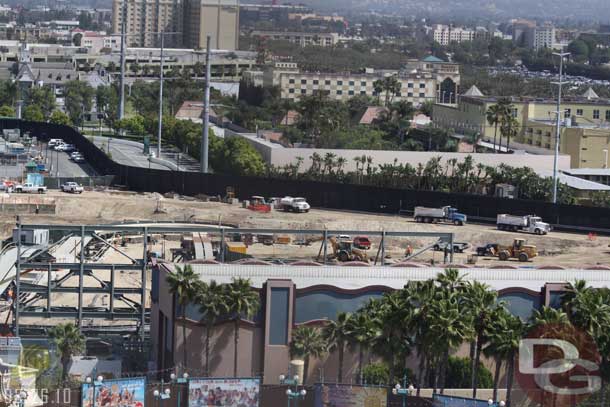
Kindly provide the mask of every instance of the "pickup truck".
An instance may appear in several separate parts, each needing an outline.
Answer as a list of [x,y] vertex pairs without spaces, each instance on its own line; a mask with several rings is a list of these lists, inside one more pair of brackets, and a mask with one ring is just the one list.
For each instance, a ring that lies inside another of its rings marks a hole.
[[76,193],[81,194],[84,190],[84,188],[77,183],[75,182],[67,182],[61,185],[61,190],[64,192]]
[[37,193],[41,194],[46,193],[47,187],[38,185],[35,185],[31,183],[23,183],[25,184],[20,184],[15,187],[15,192],[20,193]]
[[[456,253],[463,253],[464,251],[470,247],[469,243],[461,242],[453,242],[453,252]],[[444,251],[447,246],[448,248],[449,244],[450,243],[444,240],[440,239],[441,240],[437,241],[433,247],[434,251]]]

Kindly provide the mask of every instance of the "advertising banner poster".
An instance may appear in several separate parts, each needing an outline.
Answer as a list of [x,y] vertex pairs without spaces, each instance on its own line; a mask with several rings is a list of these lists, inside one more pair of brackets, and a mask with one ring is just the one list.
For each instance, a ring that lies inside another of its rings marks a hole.
[[233,407],[259,407],[259,399],[260,379],[207,378],[203,379],[194,378],[189,380],[189,407],[210,407],[214,406]]
[[145,397],[146,379],[142,377],[140,378],[132,378],[105,380],[102,384],[96,385],[84,383],[82,387],[82,407],[145,407]]
[[376,387],[370,387],[343,385],[326,385],[320,384],[316,386],[315,397],[315,407],[387,407],[387,389]]

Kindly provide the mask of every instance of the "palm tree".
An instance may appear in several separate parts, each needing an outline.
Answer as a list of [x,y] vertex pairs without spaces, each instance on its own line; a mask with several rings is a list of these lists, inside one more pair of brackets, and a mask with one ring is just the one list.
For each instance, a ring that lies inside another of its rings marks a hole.
[[187,369],[187,349],[186,326],[186,310],[187,306],[194,296],[199,282],[199,278],[190,265],[186,265],[183,267],[176,266],[175,272],[168,274],[166,280],[170,287],[169,291],[174,297],[176,302],[180,305],[182,322],[183,357],[184,368]]
[[250,280],[242,278],[233,278],[232,282],[226,287],[225,295],[227,312],[233,314],[234,320],[234,376],[237,377],[238,354],[239,334],[239,326],[242,318],[250,318],[256,314],[260,306],[260,299],[259,294],[252,289]]
[[338,350],[339,365],[338,370],[337,383],[343,383],[343,375],[344,353],[346,343],[350,337],[351,331],[351,323],[352,315],[348,313],[342,312],[337,315],[336,321],[331,321],[324,327],[323,332],[324,338],[328,346],[328,350],[332,352],[333,348]]
[[85,337],[73,323],[61,323],[49,329],[49,336],[54,344],[60,356],[60,361],[62,365],[62,380],[65,384],[68,376],[68,366],[73,355],[77,355],[83,352],[85,348]]
[[515,137],[518,135],[518,131],[519,123],[512,114],[512,104],[508,108],[510,114],[503,116],[501,123],[501,136],[503,135],[507,141],[506,143],[507,153],[509,152],[510,139]]
[[490,106],[486,112],[486,119],[489,124],[494,126],[494,135],[493,148],[495,154],[496,152],[496,142],[498,126],[500,122],[501,114],[500,107],[496,104]]
[[358,370],[357,375],[359,383],[362,383],[362,377],[364,353],[381,334],[378,325],[377,320],[373,317],[371,313],[364,310],[360,310],[350,318],[349,337],[350,344],[358,347]]
[[514,374],[514,364],[516,353],[519,348],[520,342],[525,332],[525,326],[519,317],[513,316],[505,307],[498,307],[492,318],[491,323],[486,329],[486,335],[489,340],[487,346],[483,349],[484,355],[495,358],[496,364],[494,379],[493,401],[497,401],[497,394],[501,367],[504,360],[507,364],[506,406],[510,407],[511,400],[511,396]]
[[566,313],[561,310],[555,309],[547,306],[543,306],[540,310],[535,310],[530,319],[531,327],[534,328],[543,325],[556,325],[569,324],[570,322],[568,317]]
[[485,330],[491,323],[494,313],[496,307],[497,295],[496,291],[491,291],[490,287],[486,284],[475,281],[466,285],[465,298],[466,309],[473,321],[475,334],[474,339],[471,343],[470,358],[471,356],[471,383],[473,391],[472,399],[476,399],[478,373],[482,348],[487,339],[485,335]]
[[194,301],[199,305],[199,309],[206,326],[205,349],[205,376],[210,376],[210,368],[209,364],[210,358],[210,339],[215,324],[220,316],[227,312],[227,305],[225,299],[225,289],[223,285],[218,284],[213,279],[210,283],[202,282],[199,287]]
[[290,353],[292,357],[300,357],[304,359],[304,365],[303,384],[307,383],[309,365],[311,356],[316,358],[322,356],[327,351],[327,344],[321,331],[317,328],[305,326],[301,326],[292,331],[292,339],[290,343]]

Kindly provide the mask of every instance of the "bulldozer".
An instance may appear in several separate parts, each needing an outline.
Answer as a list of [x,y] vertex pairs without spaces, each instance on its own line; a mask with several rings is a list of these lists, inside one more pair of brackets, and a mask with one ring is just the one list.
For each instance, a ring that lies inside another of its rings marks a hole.
[[532,245],[527,245],[525,239],[515,238],[511,246],[499,246],[497,250],[497,257],[502,261],[506,261],[512,258],[518,259],[521,262],[526,262],[538,255],[536,246]]
[[368,262],[369,261],[365,250],[362,250],[354,247],[353,241],[349,240],[337,240],[337,238],[333,236],[328,239],[331,245],[333,252],[333,256],[342,262],[353,261],[357,261]]

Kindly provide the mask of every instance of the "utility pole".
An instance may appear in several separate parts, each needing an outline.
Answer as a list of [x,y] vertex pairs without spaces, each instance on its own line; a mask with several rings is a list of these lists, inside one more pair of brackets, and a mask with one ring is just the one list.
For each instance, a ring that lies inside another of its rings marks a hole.
[[164,69],[164,34],[162,31],[160,34],[161,45],[160,43],[160,75],[159,98],[159,106],[158,129],[157,152],[157,158],[161,157],[162,126],[163,104],[163,91]]
[[208,172],[208,166],[209,122],[210,87],[211,74],[210,57],[210,47],[211,39],[210,35],[207,35],[206,46],[206,77],[205,81],[204,104],[203,130],[201,152],[201,172],[206,173]]
[[558,176],[558,158],[560,145],[561,121],[562,114],[561,109],[561,103],[563,67],[563,63],[564,57],[569,56],[571,53],[554,53],[552,54],[560,57],[559,80],[556,84],[558,85],[557,105],[556,114],[556,131],[555,150],[554,154],[553,177],[553,203],[556,204],[557,202]]
[[118,120],[122,119],[124,116],[124,81],[125,59],[125,46],[126,26],[127,10],[126,1],[128,0],[123,0],[122,8],[121,29],[120,57],[120,74],[119,103]]

